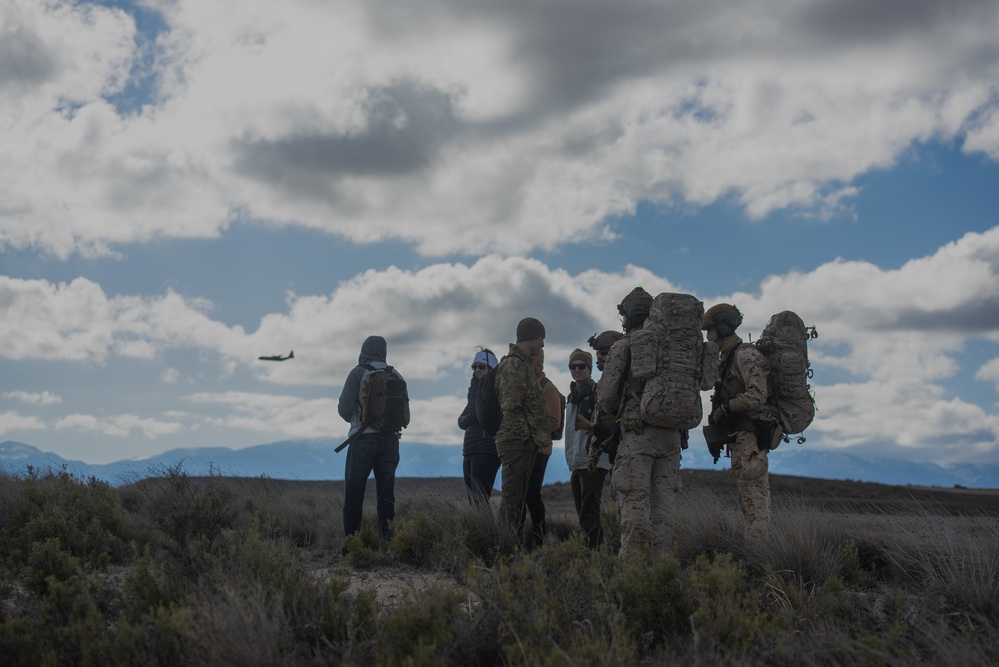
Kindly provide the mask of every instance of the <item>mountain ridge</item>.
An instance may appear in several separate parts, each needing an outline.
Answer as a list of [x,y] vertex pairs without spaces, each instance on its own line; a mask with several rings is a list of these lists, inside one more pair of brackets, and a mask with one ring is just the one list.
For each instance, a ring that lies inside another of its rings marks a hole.
[[[224,447],[179,448],[141,459],[125,459],[105,464],[91,464],[78,460],[70,460],[25,443],[7,441],[0,443],[0,468],[21,475],[31,466],[37,470],[64,469],[73,474],[96,478],[117,485],[160,474],[170,469],[179,468],[190,474],[201,475],[210,473],[241,477],[263,476],[281,479],[312,480],[343,480],[344,454],[332,451],[339,441],[332,439],[302,439],[280,441],[236,449]],[[858,481],[897,485],[982,488],[999,488],[999,465],[956,464],[947,468],[934,463],[871,458],[840,451],[807,450],[785,445],[770,454],[771,473],[825,479]],[[460,446],[441,446],[402,442],[397,477],[452,477],[461,475],[462,457]],[[704,448],[694,445],[683,454],[682,468],[717,470],[728,469],[728,463],[724,458],[714,464]],[[568,482],[569,473],[557,449],[547,471],[545,483]]]

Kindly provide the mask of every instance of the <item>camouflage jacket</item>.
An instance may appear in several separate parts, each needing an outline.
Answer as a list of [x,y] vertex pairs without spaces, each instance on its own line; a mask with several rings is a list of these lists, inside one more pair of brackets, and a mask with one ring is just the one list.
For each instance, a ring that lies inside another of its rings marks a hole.
[[[733,335],[718,342],[721,353],[719,372],[727,368],[721,384],[721,398],[729,404],[730,416],[739,430],[753,430],[744,424],[739,424],[747,419],[773,420],[775,415],[768,388],[770,369],[765,356],[753,344],[743,344],[739,336]],[[730,362],[729,357],[734,354]]]
[[511,344],[509,352],[496,369],[495,383],[503,418],[499,430],[494,438],[495,442],[524,441],[531,440],[539,451],[552,446],[551,438],[550,419],[539,381],[533,367],[531,359],[521,348]]
[[606,423],[609,417],[615,416],[621,411],[620,425],[624,431],[641,432],[643,425],[640,412],[641,393],[631,377],[630,370],[631,360],[630,335],[626,335],[612,345],[596,388],[597,410],[601,423]]

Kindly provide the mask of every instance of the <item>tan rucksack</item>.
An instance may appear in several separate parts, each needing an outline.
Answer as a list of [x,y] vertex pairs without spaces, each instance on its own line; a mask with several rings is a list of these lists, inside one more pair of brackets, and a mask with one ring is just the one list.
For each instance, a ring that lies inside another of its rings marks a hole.
[[[765,355],[770,367],[770,382],[768,388],[772,394],[767,401],[775,406],[778,420],[787,442],[787,435],[799,434],[809,426],[815,416],[815,402],[810,390],[809,380],[812,375],[808,358],[807,341],[818,337],[815,327],[806,327],[800,317],[792,311],[782,311],[772,316],[754,346]],[[803,442],[805,437],[799,437],[799,442]]]
[[704,341],[701,326],[704,314],[703,303],[691,294],[661,293],[655,297],[643,329],[631,333],[631,376],[644,385],[641,390],[641,417],[644,422],[656,426],[685,430],[697,427],[703,418],[701,392],[712,387],[718,361],[718,347],[713,343]]

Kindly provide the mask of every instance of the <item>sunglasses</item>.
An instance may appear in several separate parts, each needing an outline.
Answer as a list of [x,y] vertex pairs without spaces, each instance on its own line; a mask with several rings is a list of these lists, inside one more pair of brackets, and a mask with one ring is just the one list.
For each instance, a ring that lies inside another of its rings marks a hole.
[[584,363],[574,363],[569,365],[569,369],[572,370],[584,370],[589,367]]
[[474,370],[484,370],[488,368],[489,367],[485,364],[477,363],[473,363],[470,367]]

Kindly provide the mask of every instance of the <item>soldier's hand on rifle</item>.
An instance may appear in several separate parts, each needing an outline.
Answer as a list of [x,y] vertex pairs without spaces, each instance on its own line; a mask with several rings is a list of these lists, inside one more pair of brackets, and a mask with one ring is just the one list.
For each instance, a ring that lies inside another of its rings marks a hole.
[[720,423],[726,419],[730,414],[728,402],[724,402],[710,414],[710,423]]

